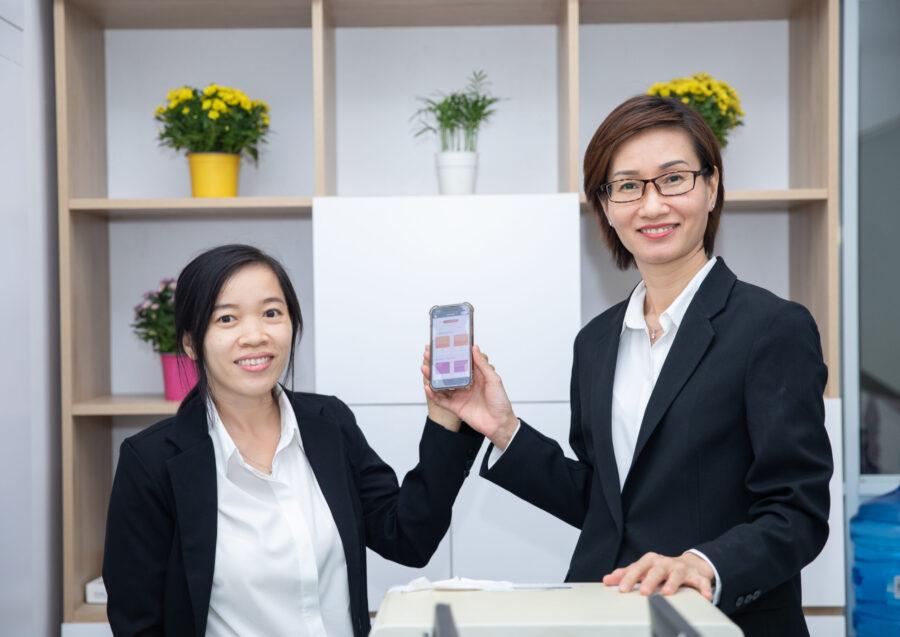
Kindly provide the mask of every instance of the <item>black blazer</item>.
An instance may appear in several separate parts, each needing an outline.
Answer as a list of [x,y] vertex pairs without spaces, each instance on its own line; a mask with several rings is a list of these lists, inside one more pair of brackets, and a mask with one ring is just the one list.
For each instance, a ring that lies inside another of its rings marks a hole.
[[721,259],[712,268],[687,309],[649,401],[639,432],[631,468],[621,492],[611,437],[612,390],[621,330],[628,300],[618,304],[589,322],[576,337],[571,385],[571,446],[578,460],[565,459],[559,444],[523,423],[512,444],[491,469],[483,464],[481,475],[581,530],[566,581],[599,581],[606,574],[652,551],[674,557],[694,547],[711,559],[721,578],[720,608],[749,635],[808,635],[801,607],[800,570],[820,552],[828,536],[829,480],[833,470],[831,451],[824,424],[823,393],[827,377],[816,324],[806,308],[736,279]]
[[[205,633],[214,568],[217,524],[217,489],[214,451],[207,427],[206,408],[200,400],[193,400],[177,414],[123,441],[108,510],[103,575],[108,594],[107,613],[114,635],[148,635],[201,636]],[[370,628],[366,588],[366,546],[390,560],[418,568],[427,564],[450,525],[452,504],[478,452],[483,437],[464,425],[458,434],[427,420],[419,446],[419,464],[408,473],[399,487],[394,471],[369,447],[349,408],[337,398],[289,391],[306,454],[339,531],[347,563],[351,617],[356,637],[367,634]]]

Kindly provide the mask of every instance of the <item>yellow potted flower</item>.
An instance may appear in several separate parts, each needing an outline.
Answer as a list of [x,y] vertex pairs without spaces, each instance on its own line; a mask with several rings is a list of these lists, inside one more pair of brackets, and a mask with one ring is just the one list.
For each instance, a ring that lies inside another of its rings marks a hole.
[[161,124],[159,139],[160,145],[187,151],[191,175],[193,197],[236,197],[241,155],[254,162],[258,162],[260,145],[264,143],[270,124],[268,104],[261,100],[252,100],[240,90],[211,83],[202,90],[186,86],[168,91],[166,103],[155,108],[155,120]]
[[673,79],[668,82],[653,84],[648,91],[648,95],[677,99],[695,109],[708,123],[723,148],[727,145],[727,138],[730,131],[743,124],[742,118],[745,114],[741,106],[738,94],[730,85],[705,73],[698,73],[692,76]]

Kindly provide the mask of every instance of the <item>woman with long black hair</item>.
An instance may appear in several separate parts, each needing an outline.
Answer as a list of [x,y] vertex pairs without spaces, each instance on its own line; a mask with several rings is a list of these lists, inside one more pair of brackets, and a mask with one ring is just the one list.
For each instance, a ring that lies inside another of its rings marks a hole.
[[110,499],[103,568],[109,622],[115,635],[364,635],[369,632],[365,550],[367,546],[388,559],[416,568],[426,565],[449,527],[452,505],[483,438],[430,400],[419,448],[420,461],[399,486],[395,474],[368,445],[349,408],[336,397],[290,391],[279,380],[292,377],[295,346],[303,329],[299,302],[287,274],[275,258],[247,245],[227,245],[202,253],[182,270],[175,288],[175,320],[179,347],[198,364],[199,383],[180,405],[178,413],[123,441]]

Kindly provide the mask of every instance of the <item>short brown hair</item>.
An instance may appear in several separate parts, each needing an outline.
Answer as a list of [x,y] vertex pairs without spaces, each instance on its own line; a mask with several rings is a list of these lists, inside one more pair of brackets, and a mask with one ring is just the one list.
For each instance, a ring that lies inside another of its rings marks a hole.
[[600,205],[601,197],[607,196],[602,187],[607,181],[608,172],[614,155],[622,143],[639,133],[652,128],[674,127],[683,130],[691,139],[700,162],[700,169],[706,171],[707,179],[717,168],[719,177],[715,207],[710,212],[703,240],[704,250],[711,258],[724,202],[724,188],[721,152],[715,135],[703,118],[694,110],[676,99],[645,95],[640,95],[628,99],[611,112],[597,129],[585,152],[583,169],[584,175],[584,190],[588,203],[598,215],[604,240],[611,252],[618,267],[623,270],[628,269],[634,262],[633,256],[626,248],[610,225]]

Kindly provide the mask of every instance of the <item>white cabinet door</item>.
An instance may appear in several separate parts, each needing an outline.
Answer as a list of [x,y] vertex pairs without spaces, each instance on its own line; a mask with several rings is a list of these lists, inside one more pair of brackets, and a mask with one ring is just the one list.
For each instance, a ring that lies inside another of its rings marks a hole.
[[[486,442],[468,481],[464,484],[456,505],[452,524],[453,560],[453,576],[521,582],[561,582],[565,577],[578,535],[578,530],[477,475],[488,446]],[[557,439],[567,456],[575,458],[567,442],[570,418],[569,402],[538,404],[514,404],[516,415],[544,434]]]
[[[425,420],[426,409],[424,403],[419,405],[395,406],[350,406],[369,444],[382,459],[394,469],[399,481],[418,463],[418,447]],[[427,566],[421,569],[410,568],[387,560],[367,548],[368,587],[368,601],[370,610],[377,610],[385,594],[390,587],[405,584],[418,577],[426,577],[433,581],[449,578],[451,573],[449,537],[445,537]]]

